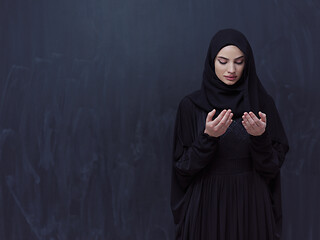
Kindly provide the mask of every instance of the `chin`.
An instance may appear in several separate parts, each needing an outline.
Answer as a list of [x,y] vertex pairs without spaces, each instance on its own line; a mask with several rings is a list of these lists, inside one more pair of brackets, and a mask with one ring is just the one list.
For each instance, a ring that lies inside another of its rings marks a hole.
[[223,82],[227,85],[233,85],[238,82],[236,81],[225,81]]

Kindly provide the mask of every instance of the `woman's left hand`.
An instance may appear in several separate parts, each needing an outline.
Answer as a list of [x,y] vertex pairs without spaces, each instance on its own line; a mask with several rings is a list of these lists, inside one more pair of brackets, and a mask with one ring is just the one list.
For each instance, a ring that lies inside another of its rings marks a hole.
[[245,112],[242,117],[243,120],[242,123],[247,132],[251,135],[255,136],[259,136],[263,134],[265,132],[267,120],[266,118],[266,114],[259,112],[260,119],[258,119],[256,115],[252,112],[246,113],[248,112]]

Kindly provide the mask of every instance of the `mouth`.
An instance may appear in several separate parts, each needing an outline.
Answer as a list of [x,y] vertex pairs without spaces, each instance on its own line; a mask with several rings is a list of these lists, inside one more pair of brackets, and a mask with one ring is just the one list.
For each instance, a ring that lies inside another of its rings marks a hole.
[[231,80],[231,81],[236,79],[236,76],[224,76],[227,80]]

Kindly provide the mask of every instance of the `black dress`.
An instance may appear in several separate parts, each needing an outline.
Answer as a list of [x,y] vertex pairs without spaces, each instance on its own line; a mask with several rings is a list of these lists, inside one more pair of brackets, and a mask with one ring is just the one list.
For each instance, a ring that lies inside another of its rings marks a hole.
[[285,154],[280,147],[272,143],[267,132],[258,137],[250,136],[241,124],[241,118],[234,119],[232,123],[224,134],[218,138],[212,137],[204,133],[205,123],[207,113],[193,104],[188,98],[184,98],[179,105],[175,129],[175,136],[173,176],[173,187],[172,197],[179,200],[172,209],[176,225],[176,239],[191,240],[265,240],[278,239],[276,232],[275,220],[272,207],[272,198],[269,191],[268,184],[279,172],[279,163]]
[[[177,114],[174,133],[171,190],[171,207],[175,223],[177,240],[263,240],[280,239],[282,226],[281,191],[280,170],[289,149],[288,141],[278,111],[272,98],[265,90],[256,73],[252,49],[246,37],[239,31],[232,29],[224,29],[217,32],[211,40],[206,57],[201,89],[188,95],[180,102]],[[239,48],[245,56],[245,65],[240,79],[234,85],[227,85],[215,75],[214,60],[220,50],[227,45],[233,45]],[[224,109],[231,109],[233,114],[233,121],[224,134],[218,138],[212,137],[204,133],[207,114],[214,109],[217,111],[215,117]],[[242,113],[252,111],[257,117],[259,110],[267,115],[267,122],[265,132],[260,136],[252,136],[248,134],[242,125],[241,120]]]

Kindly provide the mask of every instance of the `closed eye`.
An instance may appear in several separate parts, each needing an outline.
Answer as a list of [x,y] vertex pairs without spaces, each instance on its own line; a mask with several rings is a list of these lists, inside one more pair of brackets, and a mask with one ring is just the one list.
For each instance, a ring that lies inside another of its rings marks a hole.
[[223,62],[219,60],[218,60],[220,64],[224,64],[223,65],[227,63],[228,62]]

